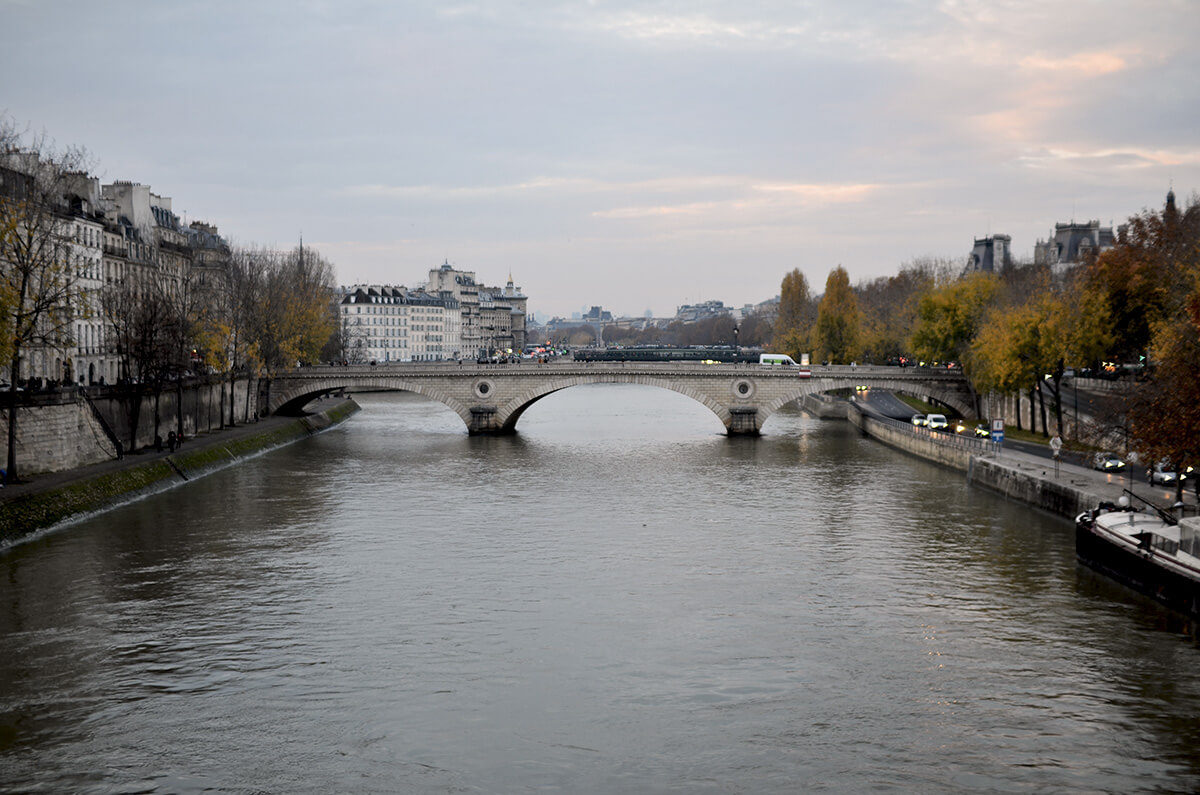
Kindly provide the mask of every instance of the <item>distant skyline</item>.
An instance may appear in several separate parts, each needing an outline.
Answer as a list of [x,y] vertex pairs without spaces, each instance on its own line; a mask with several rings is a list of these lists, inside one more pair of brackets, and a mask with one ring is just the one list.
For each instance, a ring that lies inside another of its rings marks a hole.
[[176,213],[215,224],[234,243],[291,247],[301,238],[337,264],[339,282],[419,283],[444,261],[501,286],[511,274],[540,316],[565,316],[595,304],[621,315],[673,315],[677,306],[718,299],[734,307],[775,296],[784,273],[799,267],[819,294],[832,267],[843,265],[854,283],[895,273],[906,262],[925,256],[965,261],[977,236],[1010,234],[1015,255],[1026,259],[1057,222],[1099,220],[1104,226],[1161,204],[1170,186],[1184,204],[1200,186],[1200,4],[1192,0],[851,2],[456,2],[423,4],[313,0],[126,2],[0,0],[0,112],[63,145],[85,146],[102,181],[133,180],[171,198]]

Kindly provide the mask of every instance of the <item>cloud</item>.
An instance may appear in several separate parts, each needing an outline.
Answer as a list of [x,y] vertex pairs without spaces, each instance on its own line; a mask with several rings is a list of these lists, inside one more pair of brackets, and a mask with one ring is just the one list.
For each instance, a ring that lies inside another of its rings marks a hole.
[[685,15],[651,14],[629,11],[621,13],[594,17],[589,27],[625,38],[646,41],[656,40],[674,42],[716,44],[761,44],[793,40],[810,32],[808,24],[782,25],[754,19],[743,19],[739,21],[720,20],[710,16],[697,14]]
[[345,186],[337,192],[341,195],[349,197],[381,199],[401,199],[435,198],[445,200],[460,198],[470,199],[495,197],[537,191],[570,189],[589,184],[589,180],[572,180],[560,178],[536,177],[519,183],[496,185],[456,186],[432,185],[403,185],[365,184]]
[[1024,69],[1070,75],[1082,78],[1093,78],[1124,70],[1129,67],[1126,58],[1107,52],[1079,52],[1066,57],[1025,56],[1018,62]]
[[1162,166],[1200,165],[1200,149],[1184,150],[1157,150],[1132,147],[1128,148],[1108,148],[1089,151],[1079,151],[1050,148],[1022,155],[1020,159],[1026,165],[1037,168],[1060,166],[1087,168],[1106,166],[1116,168],[1144,168]]
[[[555,203],[561,210],[567,200],[578,199],[584,203],[575,205],[575,213],[598,219],[622,220],[652,218],[670,218],[731,217],[762,212],[779,214],[794,208],[864,202],[883,189],[884,185],[867,183],[806,183],[758,180],[747,176],[696,175],[625,181],[606,181],[587,178],[562,178],[536,177],[517,183],[486,186],[393,185],[369,184],[348,186],[339,191],[343,196],[379,200],[445,202],[530,198],[539,201]],[[627,204],[604,208],[589,207],[596,199],[611,197],[678,197],[681,201]],[[697,199],[707,193],[709,198]]]
[[607,219],[626,219],[706,216],[739,224],[748,223],[746,216],[767,216],[785,214],[795,209],[839,203],[864,202],[883,186],[870,184],[825,184],[761,183],[745,180],[729,184],[737,195],[720,200],[712,201],[621,207],[592,212],[593,217]]
[[855,202],[865,200],[882,188],[880,184],[809,184],[777,183],[754,185],[755,189],[760,191],[786,193],[815,202],[826,203]]

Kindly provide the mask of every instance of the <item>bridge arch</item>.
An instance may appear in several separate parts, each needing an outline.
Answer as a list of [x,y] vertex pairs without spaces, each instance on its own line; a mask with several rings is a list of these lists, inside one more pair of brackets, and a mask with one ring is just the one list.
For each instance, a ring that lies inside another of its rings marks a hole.
[[408,379],[395,377],[370,379],[368,383],[359,378],[331,378],[312,381],[306,380],[302,383],[289,385],[276,394],[272,392],[270,404],[270,412],[287,416],[301,414],[304,406],[316,398],[346,389],[352,389],[356,386],[382,390],[412,392],[442,403],[456,413],[469,427],[472,415],[471,408],[436,383],[420,379]]
[[649,386],[668,390],[684,395],[705,406],[728,428],[731,415],[727,408],[700,391],[672,379],[631,374],[623,377],[618,373],[566,376],[547,383],[531,387],[516,395],[498,410],[496,419],[503,433],[515,432],[516,423],[528,408],[549,395],[576,386],[607,383],[617,383]]

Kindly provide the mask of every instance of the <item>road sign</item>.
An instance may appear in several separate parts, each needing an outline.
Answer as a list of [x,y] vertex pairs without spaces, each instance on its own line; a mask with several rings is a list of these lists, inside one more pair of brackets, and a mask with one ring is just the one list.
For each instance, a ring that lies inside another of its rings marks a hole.
[[990,437],[993,443],[1002,444],[1004,440],[1004,419],[992,419],[991,424]]

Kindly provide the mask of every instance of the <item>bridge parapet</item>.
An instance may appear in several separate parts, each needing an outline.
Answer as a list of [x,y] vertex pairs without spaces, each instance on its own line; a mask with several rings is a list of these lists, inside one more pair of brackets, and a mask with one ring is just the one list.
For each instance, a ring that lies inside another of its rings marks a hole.
[[928,368],[814,366],[809,377],[802,377],[797,369],[746,364],[574,362],[488,365],[448,363],[299,368],[279,377],[272,383],[269,408],[272,413],[294,413],[316,396],[339,390],[398,390],[415,392],[441,402],[460,415],[471,434],[511,434],[524,411],[545,396],[573,386],[602,383],[629,383],[664,388],[684,394],[711,409],[732,435],[758,435],[767,419],[782,406],[810,394],[855,387],[880,388],[922,395],[965,413],[971,413],[971,393],[962,372]]

